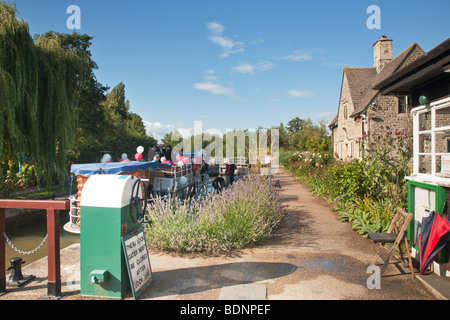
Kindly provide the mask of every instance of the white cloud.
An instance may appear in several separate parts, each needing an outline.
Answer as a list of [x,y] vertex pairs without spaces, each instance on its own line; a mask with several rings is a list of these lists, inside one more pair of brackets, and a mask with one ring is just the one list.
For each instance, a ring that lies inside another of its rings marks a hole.
[[302,50],[296,50],[291,54],[286,56],[282,56],[281,59],[285,60],[298,61],[307,61],[312,60],[312,58],[311,54],[306,52]]
[[302,90],[289,90],[288,93],[290,96],[295,97],[314,97],[315,95],[315,93],[310,91]]
[[222,25],[217,21],[214,21],[206,24],[209,30],[213,33],[217,34],[221,34],[225,31],[225,27]]
[[159,122],[156,122],[144,121],[144,123],[146,130],[148,134],[153,136],[158,142],[161,142],[161,139],[166,135],[164,134],[170,133],[176,130],[180,133],[183,138],[184,138],[188,137],[192,135],[193,129],[185,129],[179,126],[177,127],[173,125],[169,124],[163,124]]
[[193,132],[193,128],[187,129],[182,128],[178,128],[174,130],[178,131],[183,138],[190,138],[188,137],[192,136]]
[[273,68],[273,63],[272,63],[268,61],[267,61],[262,62],[257,64],[243,63],[242,63],[236,66],[232,67],[232,72],[234,72],[244,74],[254,74],[257,72],[261,72],[269,70]]
[[260,38],[257,38],[257,39],[250,41],[249,44],[254,45],[262,43],[264,43],[264,39]]
[[232,67],[232,71],[235,72],[245,74],[254,74],[255,68],[254,66],[248,63],[241,63],[240,65]]
[[207,91],[215,95],[226,95],[233,98],[238,99],[235,95],[232,89],[231,89],[215,82],[219,80],[219,79],[215,74],[215,70],[207,70],[205,76],[205,80],[207,81],[195,83],[194,82],[193,86],[195,89],[203,91]]
[[194,88],[198,89],[199,90],[208,91],[213,94],[216,95],[230,95],[230,96],[234,94],[232,90],[228,88],[218,84],[211,82],[199,82],[201,83],[197,83],[193,84]]
[[207,80],[209,82],[217,81],[218,79],[217,75],[216,77],[215,75],[215,71],[213,70],[207,70],[205,76],[205,80]]
[[217,21],[213,21],[206,24],[206,25],[209,30],[211,34],[209,38],[210,41],[218,46],[222,49],[223,53],[218,57],[225,58],[232,54],[246,51],[244,50],[245,45],[243,42],[235,41],[223,35],[224,31],[225,31],[225,27]]
[[257,70],[260,71],[266,71],[272,69],[274,65],[272,65],[274,64],[268,61],[264,61],[266,62],[259,63],[257,66]]

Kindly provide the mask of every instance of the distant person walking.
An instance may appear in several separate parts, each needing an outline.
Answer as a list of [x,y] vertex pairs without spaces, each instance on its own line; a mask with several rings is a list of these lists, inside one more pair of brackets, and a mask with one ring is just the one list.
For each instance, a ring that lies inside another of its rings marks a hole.
[[231,162],[226,164],[226,169],[225,173],[227,178],[227,183],[228,185],[232,185],[234,182],[234,177],[236,168],[235,164]]
[[207,175],[209,176],[209,166],[205,161],[204,159],[202,162],[202,164],[200,172],[202,181],[204,181]]

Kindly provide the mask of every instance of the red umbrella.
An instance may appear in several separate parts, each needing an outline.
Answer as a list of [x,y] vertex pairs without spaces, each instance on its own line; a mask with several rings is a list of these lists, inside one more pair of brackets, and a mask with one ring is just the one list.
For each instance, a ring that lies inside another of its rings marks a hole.
[[450,242],[450,217],[447,215],[442,216],[440,214],[433,211],[428,218],[423,219],[422,226],[422,231],[419,237],[420,265],[420,274],[423,274],[442,249]]

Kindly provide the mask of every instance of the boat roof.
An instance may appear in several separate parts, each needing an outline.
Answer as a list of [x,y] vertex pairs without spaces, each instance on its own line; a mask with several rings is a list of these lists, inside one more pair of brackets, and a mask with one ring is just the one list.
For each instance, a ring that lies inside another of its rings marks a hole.
[[77,175],[88,176],[99,174],[99,170],[101,169],[103,174],[117,174],[127,172],[133,172],[137,170],[144,170],[157,171],[163,169],[169,170],[172,168],[169,164],[165,164],[154,162],[136,162],[132,161],[130,162],[124,162],[102,163],[75,164],[71,165],[71,172]]

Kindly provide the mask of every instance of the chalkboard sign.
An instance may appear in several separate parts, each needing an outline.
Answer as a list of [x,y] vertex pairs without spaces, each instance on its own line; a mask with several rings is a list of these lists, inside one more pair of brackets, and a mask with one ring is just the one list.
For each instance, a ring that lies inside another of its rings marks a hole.
[[127,265],[130,282],[134,299],[138,298],[141,292],[147,288],[152,278],[152,273],[145,238],[143,227],[142,227],[122,237],[122,241],[125,258]]

